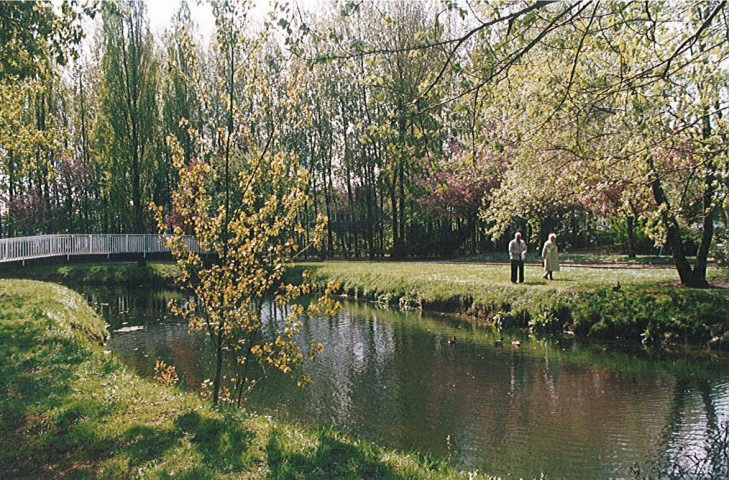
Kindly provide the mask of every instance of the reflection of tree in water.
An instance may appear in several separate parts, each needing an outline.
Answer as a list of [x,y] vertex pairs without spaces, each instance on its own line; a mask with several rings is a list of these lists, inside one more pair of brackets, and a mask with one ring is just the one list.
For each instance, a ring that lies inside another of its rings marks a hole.
[[[701,479],[729,478],[729,421],[720,421],[711,384],[708,380],[692,376],[679,376],[673,392],[673,400],[668,423],[662,436],[662,451],[658,453],[656,459],[644,467],[636,465],[633,472],[636,478]],[[683,431],[689,414],[697,414],[694,402],[699,399],[706,426],[703,440],[693,436],[686,436]]]

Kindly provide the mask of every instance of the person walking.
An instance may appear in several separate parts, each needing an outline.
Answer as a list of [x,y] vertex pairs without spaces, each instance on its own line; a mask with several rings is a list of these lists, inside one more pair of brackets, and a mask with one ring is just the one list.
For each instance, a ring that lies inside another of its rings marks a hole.
[[522,283],[524,282],[524,264],[527,248],[525,241],[522,238],[521,232],[517,232],[513,240],[508,244],[508,250],[510,258],[511,280],[512,283],[517,283],[517,273],[518,275],[518,281]]
[[542,278],[546,279],[553,280],[553,271],[559,271],[558,247],[556,243],[556,234],[550,233],[547,240],[544,244],[542,251],[542,255],[545,273]]

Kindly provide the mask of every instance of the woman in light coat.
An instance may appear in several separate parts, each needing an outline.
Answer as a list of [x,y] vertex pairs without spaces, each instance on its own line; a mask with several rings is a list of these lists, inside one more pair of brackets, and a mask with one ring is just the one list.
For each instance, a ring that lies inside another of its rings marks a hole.
[[558,248],[556,242],[556,234],[551,233],[544,245],[542,251],[542,256],[544,263],[544,267],[545,273],[543,278],[553,280],[552,272],[560,270],[558,254]]

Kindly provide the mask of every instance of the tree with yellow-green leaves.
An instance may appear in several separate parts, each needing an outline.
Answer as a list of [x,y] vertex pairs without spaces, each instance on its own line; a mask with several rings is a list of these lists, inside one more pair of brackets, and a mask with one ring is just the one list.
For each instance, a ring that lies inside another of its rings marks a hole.
[[[178,220],[169,242],[181,272],[179,283],[194,294],[191,300],[174,308],[175,313],[186,319],[194,330],[207,332],[214,344],[216,369],[211,383],[213,404],[223,400],[240,403],[263,375],[272,368],[289,375],[293,365],[303,361],[305,353],[313,357],[322,348],[321,344],[310,344],[304,353],[294,340],[305,315],[333,314],[338,307],[327,293],[306,308],[294,302],[302,295],[312,293],[313,284],[306,280],[300,285],[288,284],[283,277],[295,258],[306,246],[297,245],[293,238],[303,229],[299,216],[308,198],[306,191],[308,175],[295,159],[282,153],[269,154],[265,151],[243,156],[244,167],[232,185],[240,191],[241,201],[227,214],[224,205],[217,204],[210,188],[218,179],[213,165],[201,160],[186,165],[182,149],[177,145],[175,149],[175,166],[179,168],[180,182],[172,197],[172,205]],[[283,314],[281,319],[263,316],[265,302],[272,302]],[[195,234],[202,253],[189,250],[184,241],[185,233]],[[323,237],[325,222],[319,217],[314,240],[318,245]],[[223,372],[226,365],[230,367],[229,383],[225,383]],[[299,381],[307,381],[304,375]]]
[[136,233],[146,233],[150,225],[146,213],[146,207],[152,198],[154,165],[157,155],[155,142],[159,134],[159,107],[157,103],[157,94],[159,79],[159,62],[155,51],[146,13],[146,3],[121,0],[114,2],[105,2],[102,6],[102,32],[103,36],[101,64],[102,77],[101,84],[103,102],[100,107],[100,119],[97,123],[96,135],[100,159],[104,163],[107,174],[107,194],[111,207],[111,215],[116,217],[116,229]]
[[[246,56],[250,58],[261,43],[245,35],[246,3],[213,2],[218,27],[216,47],[219,90],[225,107],[224,124],[216,130],[217,142],[204,142],[192,127],[184,135],[199,145],[216,145],[189,162],[179,139],[170,137],[175,169],[179,172],[179,184],[172,194],[168,223],[164,222],[162,207],[157,207],[160,229],[173,228],[169,244],[180,268],[179,284],[194,294],[192,300],[174,307],[175,313],[186,319],[192,328],[206,332],[214,345],[215,371],[210,384],[213,404],[223,400],[240,404],[262,376],[271,368],[290,375],[293,366],[303,360],[305,355],[314,356],[323,347],[316,343],[303,348],[294,341],[305,315],[333,314],[339,305],[330,299],[330,289],[306,308],[296,301],[302,295],[312,293],[313,285],[306,276],[303,283],[294,285],[285,281],[284,275],[296,257],[311,245],[320,246],[326,222],[322,215],[316,219],[310,245],[299,245],[295,239],[304,231],[303,211],[308,199],[309,174],[299,163],[295,155],[276,149],[276,130],[271,118],[274,111],[261,93],[256,63],[243,61]],[[201,252],[189,250],[184,240],[185,233],[195,235]],[[282,317],[264,315],[264,306],[272,302]],[[270,126],[263,130],[268,139],[262,142],[253,130],[257,125]],[[288,103],[283,103],[277,106],[286,110]],[[305,382],[308,378],[303,374],[298,381]],[[259,108],[248,108],[255,101]],[[230,375],[223,375],[226,368],[230,369]]]
[[[668,245],[683,286],[707,287],[706,272],[714,225],[727,193],[726,108],[727,63],[729,46],[726,35],[726,2],[722,1],[667,3],[656,2],[574,5],[571,20],[561,25],[558,32],[547,33],[509,69],[508,80],[492,85],[495,100],[488,114],[505,116],[518,149],[498,191],[492,192],[490,205],[481,212],[485,221],[490,222],[493,235],[498,236],[519,217],[534,224],[566,206],[572,211],[579,203],[593,212],[603,210],[603,217],[611,221],[624,218],[630,226],[638,216],[657,245]],[[514,24],[527,43],[548,30],[550,16],[531,17],[528,24]],[[563,6],[543,6],[545,14]]]
[[47,233],[64,228],[74,228],[58,222],[60,184],[69,179],[67,167],[75,165],[73,154],[67,144],[65,124],[70,113],[64,101],[66,93],[58,68],[76,56],[76,50],[83,36],[80,21],[84,15],[93,15],[94,7],[82,2],[60,2],[27,1],[23,2],[0,2],[0,120],[0,210],[5,218],[0,218],[0,236]]
[[10,78],[21,80],[43,76],[51,70],[54,64],[65,65],[69,59],[76,56],[75,46],[79,44],[83,36],[80,19],[85,15],[94,16],[95,10],[94,2],[80,2],[64,0],[55,7],[52,2],[44,1],[0,2],[0,44],[3,45],[0,55],[0,81]]

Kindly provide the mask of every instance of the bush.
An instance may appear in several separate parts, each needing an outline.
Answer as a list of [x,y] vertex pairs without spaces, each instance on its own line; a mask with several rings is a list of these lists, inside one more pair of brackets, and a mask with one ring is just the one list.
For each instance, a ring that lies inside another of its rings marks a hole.
[[501,310],[492,317],[494,324],[497,328],[525,328],[529,326],[529,322],[530,316],[528,312],[524,310],[513,310],[509,311]]
[[563,323],[551,311],[545,310],[531,317],[528,323],[529,327],[533,332],[541,334],[548,334],[561,333],[563,329]]

